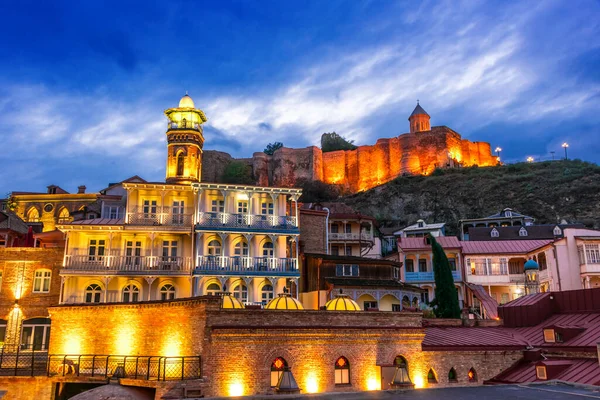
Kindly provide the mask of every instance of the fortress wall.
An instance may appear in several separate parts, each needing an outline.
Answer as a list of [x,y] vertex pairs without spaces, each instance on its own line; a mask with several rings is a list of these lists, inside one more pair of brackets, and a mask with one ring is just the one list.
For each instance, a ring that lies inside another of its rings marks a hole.
[[315,167],[313,162],[314,158],[315,149],[320,150],[313,146],[300,149],[283,148],[279,149],[273,154],[272,159],[273,168],[272,169],[272,186],[278,186],[285,187],[294,186],[297,181],[312,181],[316,175],[314,171]]
[[346,175],[346,165],[347,163],[346,158],[347,152],[340,150],[341,151],[328,152],[322,154],[323,161],[322,168],[322,174],[323,180],[325,183],[348,185],[348,178]]
[[478,145],[479,162],[480,160],[479,166],[489,166],[496,165],[497,162],[496,157],[493,156],[491,152],[491,147],[490,143],[484,142],[474,142]]
[[252,165],[253,175],[257,185],[262,186],[269,186],[271,182],[270,176],[272,176],[272,170],[269,169],[273,166],[271,161],[272,157],[262,152],[257,152],[253,154]]
[[402,171],[401,164],[401,156],[402,154],[400,150],[399,142],[399,138],[395,137],[390,139],[389,140],[388,162],[389,166],[389,177],[392,179],[397,176],[401,175]]

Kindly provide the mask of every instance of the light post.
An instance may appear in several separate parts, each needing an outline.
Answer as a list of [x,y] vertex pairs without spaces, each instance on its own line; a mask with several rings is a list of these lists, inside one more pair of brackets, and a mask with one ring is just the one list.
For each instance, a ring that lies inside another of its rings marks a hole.
[[502,148],[500,147],[496,147],[495,151],[497,154],[498,160],[500,160],[500,154],[502,150]]
[[550,151],[550,152],[552,156],[552,159],[554,162],[555,158],[555,151]]
[[562,145],[563,149],[564,147],[565,155],[565,160],[568,160],[567,150],[569,146],[567,142],[564,142]]
[[530,156],[528,157],[527,158],[527,162],[532,163],[534,160],[534,158]]

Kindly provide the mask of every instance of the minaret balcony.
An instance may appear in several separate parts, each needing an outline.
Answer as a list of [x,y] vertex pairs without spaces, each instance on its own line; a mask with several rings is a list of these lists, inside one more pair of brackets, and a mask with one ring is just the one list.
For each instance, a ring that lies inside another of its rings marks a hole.
[[241,214],[237,214],[221,212],[198,212],[198,222],[195,227],[196,231],[226,230],[235,231],[263,232],[267,231],[283,233],[299,233],[297,217],[291,216],[263,215]]

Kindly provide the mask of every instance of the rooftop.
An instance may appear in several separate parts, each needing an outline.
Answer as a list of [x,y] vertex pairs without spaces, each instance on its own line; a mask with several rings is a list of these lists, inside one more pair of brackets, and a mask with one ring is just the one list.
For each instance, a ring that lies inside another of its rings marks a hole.
[[462,251],[465,255],[472,254],[526,254],[543,247],[553,242],[553,240],[520,240],[518,241],[510,240],[491,241],[468,241],[462,242]]
[[[407,238],[398,238],[398,248],[404,251],[409,250],[431,250],[431,244],[427,242],[427,239],[423,237],[411,237]],[[435,240],[445,249],[461,249],[461,243],[456,236],[442,236],[440,237],[436,237]]]

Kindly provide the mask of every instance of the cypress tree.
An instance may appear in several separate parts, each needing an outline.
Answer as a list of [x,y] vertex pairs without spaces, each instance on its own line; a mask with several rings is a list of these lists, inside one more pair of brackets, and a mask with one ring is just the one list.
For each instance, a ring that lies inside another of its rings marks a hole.
[[431,305],[433,306],[436,316],[440,318],[460,318],[461,312],[458,301],[458,296],[447,257],[441,245],[437,242],[433,236],[428,236],[432,247],[433,257],[433,267],[435,283],[435,298]]

